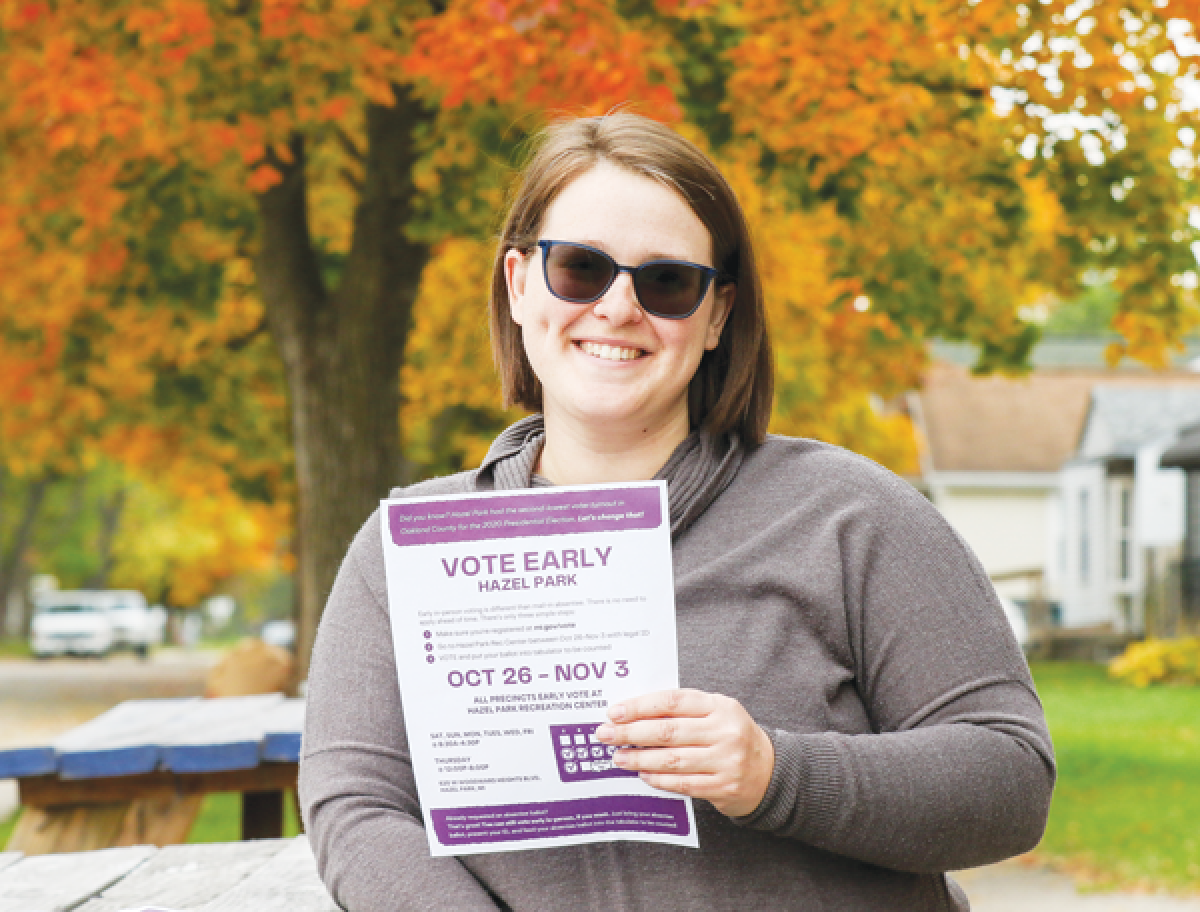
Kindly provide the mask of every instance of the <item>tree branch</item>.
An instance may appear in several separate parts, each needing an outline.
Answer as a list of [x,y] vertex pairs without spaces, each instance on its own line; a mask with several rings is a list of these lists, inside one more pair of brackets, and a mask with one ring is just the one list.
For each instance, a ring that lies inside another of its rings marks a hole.
[[366,165],[367,161],[366,155],[340,125],[334,124],[332,126],[334,137],[345,152],[349,156],[360,165]]
[[975,100],[982,100],[986,94],[986,90],[982,88],[946,82],[933,82],[915,77],[907,80],[912,84],[925,89],[933,94],[963,94]]
[[245,332],[226,340],[226,348],[233,352],[238,352],[244,349],[253,341],[267,330],[267,319],[264,317],[253,327]]

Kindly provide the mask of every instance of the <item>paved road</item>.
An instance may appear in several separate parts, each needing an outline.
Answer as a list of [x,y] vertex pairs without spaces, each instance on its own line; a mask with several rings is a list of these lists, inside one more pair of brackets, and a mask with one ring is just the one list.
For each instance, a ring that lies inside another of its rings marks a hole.
[[119,654],[103,659],[58,658],[43,660],[0,660],[0,701],[23,701],[44,703],[103,702],[112,705],[123,700],[145,697],[193,696],[203,694],[205,674],[221,655],[217,652],[164,649],[155,652],[148,660],[140,660],[131,655]]

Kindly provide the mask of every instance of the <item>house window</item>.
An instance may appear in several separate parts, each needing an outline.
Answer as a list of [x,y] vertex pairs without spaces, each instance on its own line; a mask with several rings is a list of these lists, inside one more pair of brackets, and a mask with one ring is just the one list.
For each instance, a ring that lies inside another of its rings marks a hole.
[[1186,477],[1186,520],[1187,526],[1185,536],[1185,556],[1191,558],[1200,557],[1200,471],[1194,470],[1188,470]]
[[1117,577],[1119,581],[1129,582],[1132,578],[1132,487],[1127,483],[1122,483],[1118,489],[1116,510],[1118,522],[1116,532],[1116,551]]
[[1081,490],[1079,500],[1080,536],[1079,542],[1080,546],[1079,558],[1080,574],[1080,582],[1085,585],[1089,583],[1090,567],[1090,540],[1089,529],[1090,525],[1089,508],[1089,494],[1088,490]]

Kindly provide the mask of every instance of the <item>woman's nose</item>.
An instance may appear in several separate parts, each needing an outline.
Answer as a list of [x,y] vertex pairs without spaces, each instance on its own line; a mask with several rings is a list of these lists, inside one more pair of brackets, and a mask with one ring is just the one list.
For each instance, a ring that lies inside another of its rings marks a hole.
[[593,306],[593,312],[598,316],[603,317],[614,325],[640,322],[643,313],[636,296],[632,275],[627,272],[621,272],[607,291]]

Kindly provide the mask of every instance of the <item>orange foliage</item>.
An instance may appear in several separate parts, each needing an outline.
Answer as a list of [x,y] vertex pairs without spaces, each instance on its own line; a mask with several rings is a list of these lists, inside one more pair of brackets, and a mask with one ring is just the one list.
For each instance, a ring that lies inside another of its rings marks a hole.
[[[1087,252],[1118,239],[1124,352],[1153,361],[1197,321],[1193,301],[1166,280],[1190,234],[1185,185],[1163,164],[1180,127],[1197,119],[1181,102],[1175,71],[1158,65],[1172,49],[1168,20],[1200,21],[1200,0],[1086,5],[1059,0],[1021,5],[953,0],[745,0],[739,4],[666,0],[631,11],[611,0],[453,0],[436,16],[419,0],[265,0],[241,5],[202,0],[0,1],[0,259],[0,443],[17,472],[72,471],[105,455],[170,484],[198,527],[240,510],[260,526],[250,538],[226,527],[224,551],[190,558],[198,576],[177,573],[183,592],[235,569],[237,553],[265,555],[283,533],[287,513],[237,499],[233,478],[249,470],[287,492],[278,450],[252,453],[209,430],[234,401],[263,417],[284,407],[264,346],[240,344],[263,320],[252,268],[257,242],[253,228],[226,214],[277,183],[294,135],[307,137],[313,243],[333,260],[347,252],[362,174],[365,105],[392,103],[396,85],[411,85],[443,114],[413,177],[426,203],[457,191],[441,177],[451,171],[488,172],[447,210],[499,209],[504,171],[479,151],[468,126],[489,115],[518,134],[558,111],[598,113],[628,102],[713,147],[746,207],[759,243],[781,379],[773,428],[842,442],[903,470],[914,463],[906,425],[877,404],[919,383],[927,337],[968,337],[996,355],[986,366],[1012,366],[1019,358],[1023,305],[1071,288]],[[447,446],[477,461],[490,423],[502,419],[484,337],[488,246],[444,235],[425,274],[402,379],[409,454],[420,460]],[[186,172],[218,206],[177,219],[169,250],[172,263],[221,265],[220,291],[203,306],[157,288],[133,212],[153,168]],[[1047,117],[1073,112],[1111,124],[1103,161],[1118,162],[1119,143],[1148,137],[1137,161],[1141,212],[1096,208],[1109,189],[1096,175],[1096,198],[1066,170],[1090,167],[1067,139],[1049,161],[1035,151],[1053,144]],[[166,413],[151,399],[164,371],[199,371],[225,378],[224,401]],[[443,418],[456,407],[477,416],[446,431]]]
[[600,114],[631,101],[645,101],[647,111],[669,122],[682,117],[672,89],[676,80],[662,37],[643,32],[621,17],[611,0],[575,0],[569,3],[528,0],[462,0],[451,3],[445,13],[416,22],[414,48],[405,61],[406,73],[437,87],[442,104],[453,108],[465,102],[512,104],[538,112],[564,107],[577,114]]

